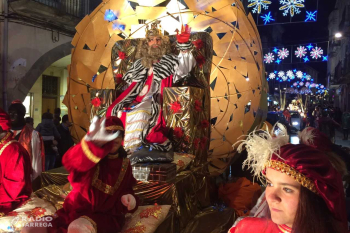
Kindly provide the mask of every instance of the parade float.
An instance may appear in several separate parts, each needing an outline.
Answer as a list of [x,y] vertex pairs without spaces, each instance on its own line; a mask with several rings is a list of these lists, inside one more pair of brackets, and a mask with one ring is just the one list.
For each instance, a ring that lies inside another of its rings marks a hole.
[[[108,109],[125,92],[130,84],[123,79],[129,69],[134,65],[140,42],[146,35],[148,30],[156,29],[169,38],[171,49],[170,53],[178,56],[179,52],[176,46],[177,34],[184,32],[185,28],[190,28],[191,55],[195,58],[196,64],[187,78],[169,87],[162,89],[163,99],[157,103],[161,106],[172,146],[172,162],[164,163],[140,160],[146,163],[133,163],[133,174],[140,182],[133,188],[141,201],[142,208],[129,218],[123,232],[204,232],[209,229],[221,229],[225,233],[235,218],[235,211],[216,206],[217,189],[213,177],[220,175],[227,169],[235,155],[234,145],[241,137],[262,126],[267,112],[267,92],[268,86],[265,78],[261,42],[257,28],[251,14],[247,15],[241,2],[237,0],[216,0],[204,1],[186,0],[182,1],[172,0],[103,0],[99,6],[76,26],[77,32],[72,41],[72,60],[68,68],[68,90],[63,103],[69,108],[69,118],[72,123],[71,134],[77,143],[87,134],[92,116],[118,115],[117,111],[108,114]],[[41,189],[36,191],[37,196],[52,203],[56,209],[62,208],[62,204],[71,187],[67,179],[68,174],[63,167],[42,173]],[[147,157],[154,158],[158,152],[151,147],[146,150]],[[135,220],[147,211],[148,215],[142,219]],[[142,144],[134,153],[142,149]],[[122,112],[128,109],[118,109]]]

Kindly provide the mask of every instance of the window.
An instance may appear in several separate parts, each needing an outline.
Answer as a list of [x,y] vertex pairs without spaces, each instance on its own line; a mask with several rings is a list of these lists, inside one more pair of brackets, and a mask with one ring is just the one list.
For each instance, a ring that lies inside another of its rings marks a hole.
[[24,105],[26,109],[26,113],[25,117],[33,117],[33,98],[34,94],[32,93],[28,93],[28,94],[25,99],[23,103],[23,105]]

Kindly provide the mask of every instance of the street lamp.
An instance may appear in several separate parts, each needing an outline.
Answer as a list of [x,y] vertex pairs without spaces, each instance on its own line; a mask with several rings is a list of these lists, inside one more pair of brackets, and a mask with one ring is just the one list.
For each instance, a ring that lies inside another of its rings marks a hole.
[[343,35],[339,32],[335,34],[335,38],[341,38],[342,36]]

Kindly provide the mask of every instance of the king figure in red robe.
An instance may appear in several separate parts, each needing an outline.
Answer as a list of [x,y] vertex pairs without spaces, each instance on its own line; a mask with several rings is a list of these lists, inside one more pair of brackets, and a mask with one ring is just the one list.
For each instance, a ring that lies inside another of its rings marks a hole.
[[146,29],[146,39],[141,39],[137,49],[136,60],[122,78],[129,86],[109,107],[105,116],[119,116],[124,123],[126,130],[124,144],[126,150],[133,152],[142,146],[149,147],[151,151],[152,149],[164,152],[172,150],[172,145],[170,141],[167,137],[168,134],[163,114],[162,104],[163,98],[163,89],[187,77],[196,64],[196,61],[190,50],[193,48],[190,38],[190,28],[187,26],[182,28],[181,34],[177,35],[177,39],[176,46],[179,51],[179,55],[171,54],[171,50],[169,38],[163,35],[161,29],[157,26],[161,21],[156,21],[151,25],[151,29]]

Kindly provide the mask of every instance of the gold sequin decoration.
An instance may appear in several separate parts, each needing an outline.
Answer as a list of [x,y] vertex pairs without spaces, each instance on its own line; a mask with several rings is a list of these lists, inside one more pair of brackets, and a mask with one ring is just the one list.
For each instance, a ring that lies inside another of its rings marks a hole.
[[128,167],[129,161],[129,159],[125,158],[124,158],[122,163],[122,167],[120,173],[116,182],[114,186],[113,187],[109,185],[104,183],[99,179],[98,178],[100,170],[100,168],[99,164],[97,165],[96,170],[93,177],[92,182],[92,186],[105,193],[105,194],[114,195],[114,194],[119,187],[124,178],[126,172]]
[[302,185],[304,187],[317,194],[318,194],[314,183],[311,179],[307,178],[304,174],[300,173],[293,168],[286,164],[280,161],[279,161],[272,160],[267,163],[266,168],[271,168],[278,171],[283,173],[291,177],[296,181]]

